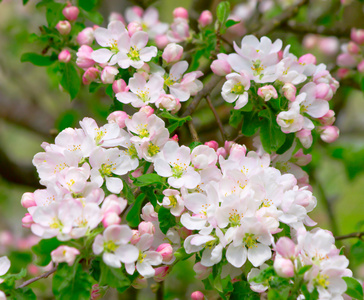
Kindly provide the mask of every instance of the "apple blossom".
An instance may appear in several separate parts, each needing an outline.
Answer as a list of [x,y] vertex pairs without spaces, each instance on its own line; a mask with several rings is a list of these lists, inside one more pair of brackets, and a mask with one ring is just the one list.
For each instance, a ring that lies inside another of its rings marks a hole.
[[106,66],[102,71],[100,76],[102,83],[107,84],[112,84],[114,81],[115,77],[119,72],[117,68],[110,66]]
[[87,69],[91,67],[95,64],[95,61],[92,59],[91,54],[93,53],[93,49],[87,45],[82,45],[78,50],[77,55],[76,53],[77,57],[76,63],[79,67],[83,69]]
[[239,74],[235,73],[231,73],[225,76],[227,80],[223,85],[221,94],[226,102],[231,103],[236,101],[234,109],[239,109],[243,107],[247,104],[248,100],[248,93],[246,92],[250,87],[250,81],[249,76],[243,72]]
[[167,63],[171,63],[176,62],[180,60],[183,54],[183,47],[175,43],[169,43],[165,48],[163,52],[162,57]]
[[83,45],[91,45],[94,40],[94,29],[91,27],[87,27],[82,30],[82,31],[78,33],[77,38],[77,43],[82,46]]
[[64,246],[59,246],[59,247],[51,252],[52,261],[56,263],[62,263],[64,262],[68,264],[69,266],[73,265],[74,262],[76,258],[76,256],[80,254],[80,251],[77,249],[72,247]]
[[61,35],[68,35],[70,33],[71,29],[71,24],[67,21],[59,21],[56,26],[55,26],[58,31]]

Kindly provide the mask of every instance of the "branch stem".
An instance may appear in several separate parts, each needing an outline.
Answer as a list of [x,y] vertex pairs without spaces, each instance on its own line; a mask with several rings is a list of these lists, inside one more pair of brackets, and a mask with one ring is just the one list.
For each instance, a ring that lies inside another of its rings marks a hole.
[[205,98],[207,102],[207,103],[214,115],[216,120],[224,142],[226,141],[226,135],[225,131],[223,127],[223,125],[219,116],[218,115],[216,110],[212,103],[211,99],[209,95],[208,94]]
[[39,280],[43,278],[46,278],[55,272],[56,272],[57,268],[57,266],[54,266],[52,269],[38,276],[33,278],[26,281],[17,288],[18,289],[23,288],[29,285],[34,282]]

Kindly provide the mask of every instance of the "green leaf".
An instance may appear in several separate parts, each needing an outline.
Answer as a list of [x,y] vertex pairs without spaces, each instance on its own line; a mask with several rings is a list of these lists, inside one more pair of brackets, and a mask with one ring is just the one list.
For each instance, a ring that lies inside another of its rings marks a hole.
[[99,12],[95,11],[83,11],[83,13],[87,19],[88,19],[92,22],[98,25],[100,25],[102,24],[104,19],[102,15]]
[[311,266],[313,265],[308,265],[301,267],[299,271],[298,272],[299,275],[303,275],[304,274],[313,267]]
[[283,298],[281,294],[280,296],[280,293],[277,291],[273,289],[272,289],[268,291],[268,300],[278,300],[285,299],[287,298]]
[[53,64],[56,60],[53,56],[45,56],[35,53],[24,53],[21,57],[21,62],[29,62],[37,66],[49,66]]
[[265,118],[261,121],[260,132],[260,137],[264,150],[270,154],[278,150],[284,143],[286,138],[286,134],[282,132],[280,126],[276,122],[274,114],[268,109],[259,112],[259,116]]
[[227,1],[223,1],[222,3],[221,1],[217,7],[216,12],[217,18],[221,24],[225,24],[226,21],[230,13],[230,3]]
[[226,28],[228,28],[240,23],[240,21],[237,21],[230,19],[228,20],[227,20],[225,24]]
[[174,254],[174,255],[177,259],[182,261],[187,259],[193,255],[195,254],[193,253],[187,254],[184,248],[182,246],[181,248],[177,250]]
[[165,234],[167,233],[168,229],[176,225],[176,217],[171,214],[169,209],[168,209],[164,207],[160,207],[158,214],[159,226],[162,232]]
[[76,263],[71,267],[64,263],[59,265],[57,270],[53,277],[52,288],[54,296],[58,300],[71,300],[75,299],[82,300],[89,300],[91,294],[92,286],[95,282],[89,273],[84,271],[83,272],[81,264]]
[[276,152],[276,153],[280,155],[284,153],[292,147],[295,138],[295,134],[293,133],[291,133],[286,135],[286,139],[284,143]]
[[14,289],[10,292],[10,296],[5,299],[11,300],[9,299],[18,300],[36,300],[37,298],[35,294],[29,287],[24,287],[26,288]]
[[259,119],[257,110],[252,112],[246,113],[243,114],[243,122],[241,132],[246,136],[251,136],[255,134],[258,130],[261,125],[261,121]]
[[109,266],[102,262],[100,263],[101,267],[101,273],[99,281],[100,286],[109,286],[112,288],[123,288],[128,287],[132,284],[121,268],[113,268]]
[[30,0],[23,0],[23,5],[26,5],[29,1]]
[[51,260],[51,254],[50,256],[51,251],[55,250],[57,247],[61,245],[61,243],[55,236],[54,238],[41,240],[38,244],[32,247],[32,251],[36,254],[37,258],[35,262],[37,265],[41,266],[45,266],[49,264]]
[[123,188],[122,192],[124,197],[127,199],[129,205],[135,202],[135,198],[133,193],[128,183],[124,180],[123,181]]
[[114,92],[112,88],[112,84],[111,84],[107,86],[105,90],[105,92],[112,100],[114,97]]
[[138,177],[137,177],[133,183],[136,186],[140,187],[145,186],[149,186],[153,184],[161,183],[162,184],[164,183],[164,179],[160,176],[157,174],[154,173],[150,174],[145,174]]
[[169,120],[170,126],[168,126],[168,129],[170,133],[171,133],[186,122],[192,120],[191,116],[187,116],[183,118],[173,115],[170,113],[166,111],[163,111],[159,116],[163,118],[165,118]]
[[192,142],[189,146],[190,149],[192,150],[196,147],[200,145],[202,145],[202,143],[198,141],[196,141]]
[[233,110],[230,111],[230,114],[229,123],[232,127],[237,128],[240,123],[242,122],[243,118],[244,115],[242,111],[233,109]]
[[83,9],[87,11],[90,11],[96,7],[98,1],[96,0],[78,0],[78,6]]
[[[156,194],[157,190],[152,186],[149,187],[145,186],[141,188],[142,193],[144,193],[149,201],[154,206],[152,207],[156,207],[158,201],[161,202],[163,201],[164,195],[158,195]],[[159,197],[160,199],[157,198]]]
[[52,1],[51,1],[44,5],[46,5],[46,18],[48,25],[50,28],[54,28],[59,21],[60,21],[63,16],[62,11],[65,5],[64,4]]
[[233,284],[234,291],[231,293],[230,300],[242,300],[240,299],[249,300],[259,300],[260,298],[259,294],[254,292],[250,289],[250,284],[246,281],[240,281]]
[[60,82],[62,86],[69,94],[72,100],[76,97],[80,89],[81,81],[80,77],[75,66],[71,63],[61,64],[61,69],[62,75],[61,80]]
[[351,277],[342,277],[345,281],[347,285],[347,287],[346,294],[353,298],[362,300],[364,297],[363,292],[363,288],[361,284],[355,279]]
[[137,227],[140,222],[140,213],[141,207],[143,203],[145,196],[146,195],[142,193],[136,198],[135,202],[129,212],[126,217],[126,219],[131,227]]

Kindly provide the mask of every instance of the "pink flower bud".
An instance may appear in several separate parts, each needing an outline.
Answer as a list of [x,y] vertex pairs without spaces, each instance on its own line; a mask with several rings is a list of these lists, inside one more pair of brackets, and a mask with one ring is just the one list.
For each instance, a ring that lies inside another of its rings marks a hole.
[[31,226],[34,222],[31,215],[28,213],[26,213],[24,217],[22,219],[22,227],[28,228],[32,227]]
[[70,6],[66,6],[62,11],[62,12],[66,19],[68,19],[70,21],[75,21],[78,17],[79,13],[79,9],[75,6],[68,5]]
[[335,141],[339,136],[339,129],[335,126],[325,126],[320,128],[321,133],[320,136],[323,141],[327,143],[331,143]]
[[146,233],[153,235],[155,232],[155,228],[152,222],[146,222],[144,221],[139,224],[138,228],[140,236],[141,236]]
[[216,141],[212,140],[212,141],[205,142],[205,146],[206,145],[211,148],[215,150],[215,152],[218,148],[218,143]]
[[303,40],[303,46],[307,49],[313,49],[317,44],[319,40],[318,36],[313,34],[309,34],[305,36]]
[[230,73],[231,73],[232,69],[230,65],[227,60],[228,55],[224,54],[219,54],[217,55],[218,59],[213,61],[211,65],[211,69],[216,75],[220,76],[224,76]]
[[56,24],[56,29],[58,30],[61,35],[68,35],[70,33],[71,29],[71,24],[67,21],[59,21],[57,25]]
[[147,203],[142,209],[142,214],[141,216],[143,220],[151,222],[159,220],[158,219],[158,215],[154,210],[154,208],[152,204],[151,203]]
[[160,245],[159,245],[155,252],[157,252],[161,254],[163,258],[163,262],[169,263],[167,262],[171,261],[174,256],[173,254],[173,250],[172,246],[168,243],[164,243]]
[[146,278],[140,276],[136,278],[132,283],[132,287],[134,287],[136,289],[143,289],[148,287],[148,282]]
[[161,49],[165,48],[166,46],[169,42],[169,40],[166,35],[158,35],[155,37],[155,41],[158,48]]
[[318,119],[322,125],[327,126],[329,126],[333,124],[335,120],[335,112],[333,110],[329,110],[324,116]]
[[276,89],[271,85],[265,85],[267,86],[260,87],[258,90],[257,94],[266,101],[269,101],[271,98],[276,99],[278,98],[278,95]]
[[111,12],[108,19],[109,23],[113,21],[119,21],[123,23],[125,26],[125,21],[123,17],[120,13],[116,12]]
[[142,8],[138,6],[134,6],[131,8],[132,10],[137,16],[142,17],[144,12],[143,8]]
[[349,54],[354,54],[352,55],[358,54],[358,53],[360,50],[359,46],[355,43],[351,41],[347,44],[347,52],[348,50]]
[[102,222],[104,227],[106,228],[111,225],[119,224],[121,223],[121,219],[117,213],[110,211],[105,214],[103,219]]
[[133,172],[131,173],[133,177],[137,178],[138,177],[142,176],[143,174],[143,168],[139,168],[137,169]]
[[364,60],[362,60],[357,66],[357,68],[360,73],[364,73]]
[[195,277],[200,280],[202,280],[206,278],[211,274],[213,268],[204,266],[199,262],[193,266],[193,270],[195,271],[196,275]]
[[185,8],[181,7],[178,7],[174,9],[173,13],[173,17],[175,18],[179,18],[188,19],[189,15],[188,17],[188,12]]
[[168,266],[163,266],[161,267],[155,268],[155,274],[154,279],[156,282],[160,282],[164,280],[168,274],[170,269],[170,267]]
[[34,194],[29,192],[27,192],[23,194],[21,200],[21,205],[25,208],[27,208],[32,207],[37,205],[34,198]]
[[292,261],[288,259],[280,257],[276,257],[273,265],[275,270],[279,276],[286,278],[293,277],[294,275],[294,267]]
[[68,63],[71,59],[71,55],[69,51],[65,49],[61,51],[58,56],[58,60],[61,62]]
[[364,44],[364,29],[358,29],[352,28],[351,33],[351,40],[352,40],[358,44],[360,45]]
[[282,257],[287,258],[292,258],[296,256],[296,246],[294,242],[290,239],[287,237],[282,237],[277,241],[275,249]]
[[337,76],[341,79],[343,79],[347,77],[349,75],[350,71],[349,69],[345,68],[339,68],[337,72]]
[[84,74],[83,73],[82,80],[83,84],[86,85],[90,84],[91,82],[96,80],[98,77],[100,72],[99,71],[99,70],[93,67],[89,68],[88,68]]
[[199,291],[196,291],[191,294],[191,299],[194,300],[202,300],[204,299],[204,295],[203,293]]
[[313,140],[312,136],[311,131],[306,129],[299,130],[301,131],[296,132],[296,136],[300,141],[303,147],[307,149],[311,147]]
[[325,83],[318,83],[320,84],[316,85],[315,92],[316,90],[316,98],[326,100],[328,101],[332,99],[333,95],[333,92],[330,86],[331,85],[329,85]]
[[140,239],[140,235],[138,230],[132,230],[133,235],[132,236],[130,243],[134,245],[139,242]]
[[180,60],[183,54],[183,47],[175,43],[169,43],[165,48],[163,52],[162,57],[167,63],[171,63],[176,62]]
[[230,151],[233,145],[236,144],[235,142],[231,141],[225,141],[224,145],[225,151],[226,149],[227,154],[230,154]]
[[129,34],[130,37],[135,33],[139,31],[143,31],[143,29],[140,23],[139,22],[133,21],[134,22],[130,22],[127,27]]
[[216,153],[218,157],[221,156],[224,158],[226,158],[227,154],[227,150],[226,152],[225,148],[221,147],[217,149],[216,152]]
[[82,45],[78,50],[77,55],[76,53],[77,56],[76,65],[83,69],[87,69],[91,67],[95,64],[95,62],[91,57],[93,50],[90,46],[84,45]]
[[285,83],[283,87],[282,88],[284,96],[290,101],[294,101],[296,97],[296,88],[293,84],[289,83]]
[[178,142],[179,140],[179,138],[177,134],[176,133],[173,137],[172,136],[170,140],[172,140]]
[[108,122],[111,123],[117,123],[121,129],[125,127],[125,120],[129,118],[128,114],[123,111],[113,111],[107,118]]
[[65,262],[70,266],[72,266],[75,260],[76,256],[80,254],[79,250],[75,248],[66,246],[59,246],[59,247],[51,252],[52,261],[56,263],[61,263]]
[[112,85],[112,88],[115,94],[123,92],[125,92],[129,91],[129,88],[126,83],[123,79],[119,79],[115,81],[114,81]]
[[338,39],[335,37],[328,37],[324,38],[321,38],[319,41],[319,48],[324,54],[329,55],[334,55],[338,52],[340,44],[339,43]]
[[119,72],[117,68],[112,66],[107,66],[102,70],[101,75],[101,81],[105,84],[110,84],[114,82],[115,77]]
[[100,289],[98,284],[94,284],[92,287],[91,293],[90,300],[100,300],[102,296],[101,292],[100,294]]
[[182,228],[178,229],[178,233],[179,235],[182,239],[186,239],[188,236],[192,234],[192,231],[184,227],[180,227]]
[[247,149],[246,149],[245,145],[242,145],[235,143],[231,146],[230,151],[230,153],[229,160],[230,158],[234,160],[241,161],[241,159],[245,157]]
[[315,56],[309,53],[307,54],[306,54],[300,57],[298,61],[301,64],[316,64],[317,61]]
[[93,28],[89,27],[84,28],[82,31],[78,33],[77,38],[77,43],[80,45],[91,45],[94,39],[94,32]]
[[198,23],[202,26],[200,27],[204,27],[211,24],[213,20],[213,18],[212,13],[208,10],[206,10],[202,12],[198,20]]
[[180,106],[181,108],[179,100],[172,95],[168,94],[163,94],[157,99],[156,103],[155,103],[158,108],[165,109],[168,111],[174,111],[178,108],[179,110]]
[[312,161],[312,155],[310,154],[304,154],[302,149],[299,149],[293,156],[293,160],[295,163],[296,164],[300,166],[304,166],[308,164]]
[[141,107],[139,111],[142,112],[146,113],[148,117],[150,116],[154,113],[154,109],[152,107],[148,106],[144,106],[142,107]]
[[351,68],[356,66],[357,65],[357,61],[355,58],[355,57],[348,53],[341,53],[337,58],[337,64],[341,67],[347,67]]

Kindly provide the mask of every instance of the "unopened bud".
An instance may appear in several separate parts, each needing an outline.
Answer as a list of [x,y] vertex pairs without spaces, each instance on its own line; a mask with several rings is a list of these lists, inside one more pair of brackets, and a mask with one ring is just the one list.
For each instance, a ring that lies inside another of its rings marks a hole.
[[166,46],[169,42],[169,40],[166,35],[158,35],[155,37],[155,41],[158,48],[161,49],[165,48]]
[[155,232],[155,228],[152,222],[146,222],[144,221],[139,224],[138,228],[140,236],[141,236],[146,233],[153,235]]
[[62,12],[66,19],[68,19],[70,21],[75,21],[78,17],[79,13],[79,9],[75,6],[66,6],[62,11]]
[[263,101],[269,101],[271,98],[276,99],[278,98],[278,95],[276,89],[271,85],[268,85],[258,88],[258,96],[259,96],[265,100]]
[[173,254],[173,250],[172,246],[168,243],[164,243],[160,245],[159,245],[155,252],[157,252],[161,254],[163,258],[163,261],[167,263],[167,262],[172,261],[170,260],[174,257]]
[[61,51],[58,56],[58,60],[61,62],[68,63],[71,59],[71,55],[69,51],[65,49]]
[[208,10],[206,10],[202,12],[198,20],[198,23],[202,26],[200,27],[204,27],[211,24],[213,20],[213,18],[212,13]]
[[106,213],[102,221],[104,227],[106,228],[111,225],[119,224],[121,223],[121,219],[118,214],[112,211]]
[[134,22],[130,22],[127,27],[129,34],[130,37],[135,33],[139,31],[143,31],[143,29],[140,23],[139,22],[133,21]]
[[364,44],[364,30],[362,29],[358,29],[352,28],[351,33],[351,40],[352,40],[358,44],[360,45]]
[[145,106],[141,107],[139,111],[146,113],[148,117],[152,115],[154,113],[154,109],[152,107],[148,106]]
[[87,27],[81,31],[77,36],[77,43],[80,45],[91,45],[94,39],[94,32],[93,28],[89,27]]
[[99,76],[99,70],[93,67],[91,67],[86,70],[82,77],[82,81],[84,85],[87,85],[96,80]]
[[273,265],[275,270],[279,276],[286,278],[293,277],[294,275],[294,267],[292,261],[289,259],[284,258],[280,257],[276,257],[276,258]]
[[28,213],[26,213],[24,217],[22,219],[22,227],[28,228],[32,227],[31,226],[34,222],[31,215]]
[[159,267],[155,268],[155,274],[154,279],[156,282],[160,282],[164,280],[168,274],[169,272],[170,267],[168,266],[161,266],[163,267]]
[[110,84],[114,82],[115,77],[119,72],[117,68],[112,66],[107,66],[102,70],[101,75],[101,81],[105,84]]
[[307,149],[311,147],[313,140],[312,136],[311,131],[306,129],[299,130],[301,131],[296,132],[296,136],[300,141],[303,147]]
[[71,24],[67,21],[59,21],[56,26],[56,28],[61,35],[68,35],[70,33],[71,29]]
[[320,128],[321,132],[320,136],[323,141],[327,143],[331,143],[335,141],[339,136],[339,129],[335,126],[325,126]]
[[162,57],[167,63],[171,63],[176,62],[180,60],[183,54],[183,47],[175,43],[169,43],[165,48],[163,52]]
[[117,123],[121,129],[125,127],[125,120],[129,118],[128,114],[126,112],[122,111],[113,111],[107,118],[108,122],[111,123]]
[[298,62],[301,64],[316,64],[317,61],[315,56],[309,53],[308,53],[304,55],[299,58]]
[[296,96],[296,88],[293,84],[289,83],[285,83],[283,87],[282,88],[284,96],[290,101],[293,102],[295,100]]
[[212,140],[212,141],[205,142],[205,146],[206,145],[211,148],[215,150],[215,152],[218,148],[218,143],[216,141]]
[[287,237],[282,237],[277,241],[275,249],[282,257],[287,258],[291,258],[296,256],[296,246],[294,242],[292,240]]
[[188,19],[188,12],[185,8],[181,7],[178,7],[174,9],[173,13],[173,17],[175,18],[179,18]]
[[191,299],[194,300],[202,300],[204,299],[204,295],[203,293],[199,291],[196,291],[191,294]]
[[126,83],[123,79],[119,79],[115,81],[114,81],[112,85],[112,88],[115,94],[123,92],[127,92],[129,89]]
[[36,203],[34,198],[34,194],[29,192],[27,192],[23,194],[21,200],[21,204],[24,208],[28,208],[34,206],[36,206]]
[[90,46],[86,45],[82,45],[78,50],[77,54],[77,58],[76,62],[77,66],[83,69],[87,69],[93,66],[95,63],[91,56],[93,52],[93,50]]

